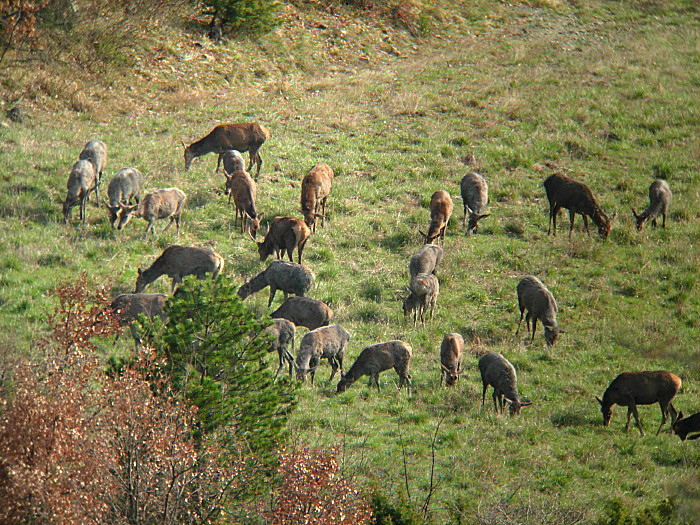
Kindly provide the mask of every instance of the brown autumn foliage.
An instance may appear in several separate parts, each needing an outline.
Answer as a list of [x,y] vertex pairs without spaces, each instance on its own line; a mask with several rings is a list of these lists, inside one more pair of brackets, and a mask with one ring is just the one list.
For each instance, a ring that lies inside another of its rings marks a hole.
[[15,44],[24,39],[33,37],[36,33],[37,13],[49,4],[51,0],[0,0],[0,30],[2,38],[0,40],[8,43],[8,45]]
[[106,291],[91,285],[84,274],[75,284],[61,285],[55,292],[59,305],[50,317],[53,329],[51,336],[42,342],[43,358],[19,363],[10,384],[4,387],[0,403],[0,524],[30,523],[65,524],[74,523],[130,523],[196,524],[213,522],[221,510],[228,492],[239,480],[241,470],[236,463],[223,460],[217,449],[205,442],[196,447],[190,431],[196,423],[195,408],[176,401],[168,394],[167,385],[154,383],[156,364],[152,353],[147,349],[135,356],[134,364],[116,375],[107,375],[93,350],[96,336],[113,336],[119,328],[110,309]]
[[366,500],[349,480],[343,478],[339,475],[335,449],[325,453],[321,451],[313,451],[305,447],[300,447],[289,451],[283,450],[279,452],[279,472],[283,482],[277,494],[277,499],[272,521],[273,525],[299,525],[303,524],[330,525],[356,525],[369,523],[371,512]]

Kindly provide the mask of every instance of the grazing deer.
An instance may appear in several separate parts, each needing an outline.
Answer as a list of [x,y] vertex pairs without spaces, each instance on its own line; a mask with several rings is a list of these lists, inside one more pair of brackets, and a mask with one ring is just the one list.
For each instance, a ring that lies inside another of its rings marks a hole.
[[144,270],[138,269],[135,293],[140,293],[150,284],[163,275],[167,275],[172,278],[172,292],[186,275],[194,275],[203,280],[208,272],[214,280],[223,269],[224,265],[223,257],[211,249],[176,245],[171,245],[156,259],[150,267]]
[[487,389],[490,384],[493,388],[492,396],[496,413],[502,413],[504,408],[504,402],[508,403],[510,415],[514,416],[519,414],[521,407],[530,406],[532,403],[521,403],[517,385],[517,377],[515,369],[509,361],[499,353],[495,352],[491,352],[484,355],[479,359],[478,364],[482,380],[483,389],[482,396],[482,407],[485,403],[485,398]]
[[[484,177],[479,174],[474,172],[470,172],[461,179],[460,187],[464,210],[463,226],[466,226],[466,236],[477,233],[478,228],[478,224],[480,220],[491,215],[483,213],[488,202],[488,185]],[[467,226],[467,217],[469,221]]]
[[234,226],[235,228],[239,215],[241,218],[241,233],[248,231],[254,240],[260,228],[260,222],[263,217],[263,213],[257,213],[256,204],[257,185],[253,179],[246,171],[238,171],[231,174],[225,171],[226,181],[225,193],[229,195],[229,205],[232,197],[235,205],[235,213]]
[[647,371],[643,372],[628,372],[619,374],[611,383],[604,393],[602,400],[596,396],[597,400],[601,406],[604,426],[608,426],[612,415],[612,405],[628,406],[627,421],[624,431],[628,432],[631,418],[633,414],[641,436],[645,435],[638,415],[637,405],[646,405],[653,404],[658,402],[662,413],[662,420],[657,432],[657,436],[666,422],[669,411],[671,415],[671,424],[675,424],[677,413],[671,402],[680,389],[682,383],[679,377],[667,371]]
[[139,204],[129,206],[121,204],[122,209],[117,227],[118,230],[122,230],[128,223],[132,217],[143,217],[148,223],[144,236],[145,240],[148,236],[149,232],[153,230],[155,221],[161,219],[170,219],[163,231],[164,234],[174,222],[176,225],[177,236],[180,232],[180,224],[182,211],[187,198],[186,194],[179,189],[174,187],[155,190],[147,194]]
[[[679,411],[677,418],[672,427],[673,432],[679,436],[682,441],[685,441],[686,439],[693,440],[700,438],[700,412],[685,418],[682,411]],[[688,436],[690,432],[699,432],[689,437]]]
[[316,164],[302,180],[301,193],[301,211],[307,224],[312,232],[315,232],[316,220],[320,217],[322,226],[325,226],[326,200],[330,193],[334,176],[332,168],[326,164]]
[[369,387],[374,383],[380,392],[379,373],[393,367],[399,376],[399,390],[405,383],[410,394],[411,388],[411,377],[409,369],[412,353],[412,347],[403,341],[396,340],[365,347],[346,374],[342,374],[337,387],[337,393],[343,392],[358,379],[366,375],[370,376]]
[[422,236],[427,244],[431,243],[437,238],[440,245],[444,245],[444,238],[447,226],[449,222],[453,209],[453,203],[448,192],[443,190],[438,190],[431,196],[430,209],[430,215],[431,221],[429,225],[428,233],[426,234],[419,230],[419,232]]
[[536,331],[536,324],[539,319],[542,323],[546,342],[548,346],[554,345],[560,333],[564,332],[558,327],[556,317],[558,310],[556,301],[552,294],[538,278],[533,276],[526,276],[521,279],[517,286],[518,305],[521,313],[516,334],[517,337],[526,310],[527,314],[525,318],[527,329],[530,330],[530,324],[532,324],[532,334],[531,343],[533,342]]
[[268,232],[263,242],[258,242],[253,238],[258,247],[258,251],[261,261],[265,261],[268,257],[272,255],[282,260],[285,250],[291,262],[293,260],[293,252],[296,247],[298,251],[298,263],[301,264],[302,256],[305,245],[311,233],[311,231],[304,221],[300,219],[292,217],[276,217],[270,225]]
[[86,160],[92,163],[94,168],[96,179],[95,193],[97,202],[99,202],[99,188],[104,168],[107,161],[107,147],[105,143],[99,140],[94,140],[88,142],[84,147],[79,156],[79,160]]
[[577,213],[582,215],[586,232],[588,233],[588,217],[590,217],[597,226],[599,235],[604,239],[608,237],[611,227],[610,219],[599,207],[590,189],[583,183],[577,181],[561,173],[550,175],[544,182],[544,185],[550,208],[549,213],[549,223],[548,236],[551,232],[556,238],[556,221],[558,213],[562,207],[569,210],[570,222],[569,238],[573,230],[575,214]]
[[666,216],[672,200],[672,193],[666,181],[662,180],[656,180],[651,185],[649,189],[649,197],[650,203],[649,207],[640,214],[637,214],[636,210],[632,207],[632,211],[635,218],[637,230],[641,230],[646,222],[650,220],[653,227],[657,227],[657,219],[660,214],[663,218],[662,227],[665,228]]
[[219,154],[216,171],[220,169],[223,154],[229,150],[236,150],[240,152],[248,151],[250,156],[250,164],[246,170],[250,171],[253,165],[257,165],[256,179],[261,171],[262,160],[258,151],[263,144],[270,136],[269,130],[263,126],[256,123],[236,123],[238,124],[218,125],[206,136],[184,148],[185,169],[189,170],[193,159],[213,152]]
[[87,218],[86,210],[86,206],[90,193],[96,190],[97,184],[95,170],[93,164],[87,160],[79,160],[73,166],[67,184],[67,195],[62,208],[64,219],[67,224],[71,221],[72,208],[77,204],[79,205],[80,215],[80,221],[85,222]]
[[464,344],[464,339],[459,333],[450,333],[445,335],[441,345],[440,353],[441,369],[440,385],[444,380],[447,386],[451,386],[455,384],[462,373],[461,366],[463,356]]

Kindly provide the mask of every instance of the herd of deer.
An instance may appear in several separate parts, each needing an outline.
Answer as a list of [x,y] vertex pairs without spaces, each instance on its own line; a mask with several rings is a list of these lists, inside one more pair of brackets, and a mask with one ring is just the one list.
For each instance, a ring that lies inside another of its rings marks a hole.
[[[338,325],[328,325],[334,312],[320,301],[304,297],[316,277],[311,270],[301,264],[305,244],[315,230],[318,218],[325,224],[326,204],[335,174],[328,164],[317,164],[304,176],[301,186],[301,211],[304,218],[284,217],[273,218],[263,242],[256,241],[261,262],[272,255],[276,260],[263,272],[242,285],[238,293],[242,298],[270,286],[269,307],[278,288],[285,293],[285,301],[272,315],[274,322],[269,330],[274,339],[269,349],[279,354],[278,374],[287,364],[291,376],[293,363],[300,381],[310,374],[312,383],[321,358],[327,358],[332,368],[331,379],[339,368],[342,377],[336,388],[339,393],[366,374],[379,389],[379,373],[394,367],[400,378],[399,387],[412,384],[409,369],[412,347],[403,341],[392,341],[365,347],[346,374],[343,369],[343,356],[351,334]],[[257,180],[263,163],[259,150],[271,134],[257,122],[216,126],[208,135],[184,148],[185,170],[195,158],[211,153],[218,154],[217,173],[223,162],[226,194],[235,204],[234,228],[240,216],[241,230],[255,241],[264,215],[256,209]],[[691,433],[700,431],[700,413],[685,418],[671,403],[681,386],[681,378],[665,370],[621,373],[609,385],[600,402],[604,425],[608,426],[614,404],[628,407],[626,432],[633,415],[640,433],[644,435],[636,406],[659,403],[662,415],[658,435],[670,414],[673,431],[684,440]],[[112,304],[128,325],[140,314],[163,317],[164,295],[142,293],[145,287],[164,274],[171,277],[173,290],[186,274],[214,278],[223,270],[224,258],[210,249],[174,245],[167,248],[147,270],[139,269],[135,294],[122,294]],[[409,262],[410,283],[403,304],[404,314],[424,323],[428,310],[432,319],[440,288],[435,272],[442,258],[445,233],[454,208],[449,192],[440,189],[431,196],[428,232],[419,231],[426,243]],[[187,197],[179,188],[160,188],[139,199],[143,178],[136,168],[127,168],[118,172],[109,184],[107,208],[112,227],[122,230],[133,216],[147,220],[146,236],[153,230],[154,220],[169,218],[179,233],[181,212]],[[576,213],[582,215],[587,233],[589,216],[604,240],[610,233],[611,219],[601,210],[587,185],[558,172],[543,181],[549,204],[549,234],[556,236],[556,219],[561,208],[569,209],[571,237]],[[80,205],[80,219],[85,222],[88,197],[94,191],[99,202],[99,187],[107,156],[107,147],[102,141],[90,141],[71,170],[62,214],[69,223],[73,206]],[[551,292],[534,276],[525,276],[516,286],[520,317],[516,336],[526,312],[526,325],[533,341],[538,319],[544,326],[546,344],[553,345],[562,331],[556,323],[557,304]],[[506,402],[512,415],[519,414],[520,408],[531,404],[520,402],[515,367],[498,352],[484,354],[478,362],[483,387],[482,406],[488,386],[492,386],[495,410],[501,413]],[[459,187],[464,206],[463,224],[467,235],[476,234],[488,202],[488,184],[482,176],[472,172],[464,176]],[[462,373],[464,339],[457,333],[446,334],[440,349],[441,381],[453,386]],[[650,206],[639,214],[632,208],[638,231],[649,220],[654,227],[659,216],[665,225],[672,194],[666,181],[656,180],[649,189]],[[295,324],[310,329],[303,339],[295,362],[288,346],[293,343]],[[241,153],[249,152],[248,169]],[[255,179],[247,172],[257,165]],[[295,248],[298,263],[292,262]],[[699,432],[688,439],[700,439]],[[285,251],[290,262],[282,261]]]

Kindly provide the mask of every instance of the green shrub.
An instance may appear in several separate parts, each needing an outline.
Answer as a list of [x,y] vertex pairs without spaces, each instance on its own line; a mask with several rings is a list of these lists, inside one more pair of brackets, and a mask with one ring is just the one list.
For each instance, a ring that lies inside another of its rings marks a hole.
[[212,15],[211,26],[216,26],[217,22],[221,26],[227,26],[234,30],[254,34],[267,33],[282,23],[277,14],[282,4],[274,0],[203,0],[202,5],[208,10],[206,14]]

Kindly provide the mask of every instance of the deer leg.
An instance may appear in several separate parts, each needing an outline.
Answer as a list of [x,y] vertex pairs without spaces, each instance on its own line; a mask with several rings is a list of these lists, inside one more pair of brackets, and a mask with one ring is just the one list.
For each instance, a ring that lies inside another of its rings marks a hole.
[[665,223],[666,217],[666,213],[663,213],[662,216],[662,228],[666,229],[665,228]]
[[175,217],[171,215],[170,220],[166,226],[163,231],[163,233],[167,232],[167,231],[173,223],[175,221]]
[[536,331],[537,318],[535,316],[531,316],[532,320],[532,331],[531,344],[534,340],[534,339]]
[[144,234],[144,239],[147,239],[149,232],[153,230],[155,220],[154,218],[150,220],[148,225]]
[[492,400],[493,398],[495,412],[498,414],[501,412],[499,410],[498,395],[495,389],[494,390],[492,396]]
[[270,287],[270,291],[268,303],[268,308],[270,307],[272,303],[277,290],[277,288],[271,285]]
[[[305,245],[307,241],[305,239],[303,242],[299,243],[297,247],[298,255],[298,263],[301,264],[302,256]],[[291,257],[291,252],[290,255],[290,261],[292,260]]]
[[587,215],[583,214],[582,217],[583,217],[584,227],[587,234],[588,235],[590,235],[588,225],[588,219]]
[[575,216],[575,212],[570,210],[569,212],[570,220],[570,227],[569,238],[571,238],[572,233],[574,225]]
[[338,368],[338,364],[335,358],[331,357],[330,359],[329,357],[329,365],[330,363],[332,369],[331,372],[328,382],[331,382]]
[[625,432],[628,432],[632,414],[635,418],[635,422],[640,432],[641,436],[644,436],[644,432],[639,418],[637,409],[635,401],[630,399],[630,403],[628,408],[627,423],[625,427]]
[[280,347],[278,347],[278,353],[279,365],[277,370],[273,379],[273,382],[275,382],[280,372],[284,367],[284,364],[286,360],[286,358],[284,354],[285,350]]
[[[463,223],[463,227],[466,227],[467,213],[467,206],[468,205],[464,204],[464,210]],[[551,218],[551,213],[550,216]],[[549,230],[548,233],[549,235]]]

